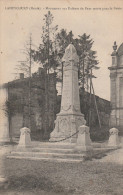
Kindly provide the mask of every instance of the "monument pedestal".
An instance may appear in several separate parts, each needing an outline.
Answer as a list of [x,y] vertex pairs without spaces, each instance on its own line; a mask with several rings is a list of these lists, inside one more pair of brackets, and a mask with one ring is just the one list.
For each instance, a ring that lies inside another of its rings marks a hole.
[[[84,118],[82,114],[71,114],[67,113],[69,114],[59,114],[58,113],[57,118],[55,122],[55,128],[53,132],[52,131],[50,141],[58,141],[64,139],[65,139],[64,142],[76,143],[78,135],[77,133],[78,131],[79,126],[83,124],[85,124],[85,122]],[[76,134],[73,136],[71,135]]]
[[[78,65],[79,59],[77,55],[75,47],[71,44],[66,48],[62,61],[63,59],[63,88],[62,92],[61,109],[59,114],[57,114],[57,117],[55,123],[55,128],[51,134],[50,137],[50,141],[59,141],[64,139],[64,142],[76,143],[77,141],[77,134],[79,126],[83,125],[87,122],[84,120],[84,116],[81,114],[80,109],[79,87],[78,84]],[[76,134],[73,136],[71,135]]]

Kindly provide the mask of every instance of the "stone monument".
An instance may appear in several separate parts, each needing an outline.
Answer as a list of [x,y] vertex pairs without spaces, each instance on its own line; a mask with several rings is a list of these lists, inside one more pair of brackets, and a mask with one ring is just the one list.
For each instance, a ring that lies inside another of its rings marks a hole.
[[[66,48],[65,53],[62,60],[63,62],[63,83],[62,96],[60,113],[58,114],[55,122],[55,128],[51,134],[50,137],[50,141],[56,141],[64,139],[66,139],[65,141],[68,142],[76,143],[77,141],[77,134],[75,134],[78,131],[79,126],[81,126],[85,124],[86,122],[83,115],[80,111],[80,100],[79,95],[78,76],[78,65],[79,59],[74,46],[72,45],[74,44],[68,44],[70,45]],[[74,133],[75,135],[68,139],[65,138],[72,136]]]

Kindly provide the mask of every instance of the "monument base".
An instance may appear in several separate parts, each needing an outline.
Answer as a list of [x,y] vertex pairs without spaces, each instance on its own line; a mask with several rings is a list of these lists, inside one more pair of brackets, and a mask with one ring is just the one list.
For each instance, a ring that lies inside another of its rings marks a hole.
[[[55,122],[55,128],[51,134],[50,135],[50,140],[49,140],[50,142],[54,141],[52,142],[63,140],[63,142],[74,143],[78,142],[77,141],[78,134],[77,133],[79,126],[84,125],[86,122],[82,114],[81,113],[79,114],[63,114],[59,113],[57,116],[57,118]],[[71,135],[76,134],[73,136]]]
[[75,147],[75,151],[85,152],[92,151],[93,151],[93,147],[91,146],[84,146],[78,145]]
[[2,138],[1,140],[0,138],[0,143],[5,143],[10,142],[10,138]]

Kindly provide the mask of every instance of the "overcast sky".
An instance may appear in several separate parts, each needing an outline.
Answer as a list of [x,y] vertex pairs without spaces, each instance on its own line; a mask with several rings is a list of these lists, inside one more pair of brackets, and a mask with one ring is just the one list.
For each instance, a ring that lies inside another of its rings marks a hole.
[[[97,55],[99,62],[100,70],[95,71],[98,78],[94,80],[94,86],[96,94],[105,99],[110,99],[110,85],[109,72],[108,67],[111,66],[111,60],[112,46],[114,41],[118,41],[117,42],[118,47],[123,41],[123,9],[116,9],[118,8],[122,8],[121,5],[123,5],[121,1],[114,1],[109,1],[104,3],[93,1],[96,3],[91,3],[87,1],[50,1],[40,1],[36,0],[38,1],[33,1],[33,3],[24,1],[19,2],[19,1],[11,3],[7,1],[3,4],[1,3],[6,1],[0,1],[1,14],[0,17],[1,26],[0,35],[0,48],[1,52],[0,65],[1,83],[7,82],[15,78],[14,72],[15,72],[14,68],[19,60],[23,60],[23,55],[20,50],[23,49],[25,44],[28,42],[30,33],[32,33],[32,39],[34,44],[38,46],[41,41],[41,36],[43,21],[43,17],[47,12],[46,7],[51,8],[50,12],[54,15],[54,24],[58,24],[59,30],[64,27],[68,32],[72,30],[75,37],[84,33],[91,35],[91,37],[94,41],[93,49],[97,51]],[[8,7],[19,7],[18,9],[11,9]],[[20,7],[27,7],[26,9],[20,10]],[[102,9],[94,10],[92,8],[100,8]],[[53,11],[52,8],[58,8]],[[108,8],[103,11],[102,8]],[[63,7],[68,9],[63,10]],[[91,8],[91,10],[88,9]]]

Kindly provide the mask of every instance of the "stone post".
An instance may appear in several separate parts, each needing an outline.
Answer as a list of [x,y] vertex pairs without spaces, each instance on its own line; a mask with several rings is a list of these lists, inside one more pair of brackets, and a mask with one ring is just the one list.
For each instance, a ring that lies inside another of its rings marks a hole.
[[4,86],[0,87],[0,143],[10,142],[9,131],[9,124],[7,114],[5,110],[6,110],[6,106],[5,104],[8,99],[8,91],[7,86]]
[[116,147],[120,144],[119,143],[118,131],[119,133],[118,129],[114,128],[111,128],[109,131],[110,135],[109,136],[108,146],[111,147]]
[[77,150],[84,151],[88,151],[92,150],[91,141],[90,137],[89,128],[88,126],[83,125],[81,126],[80,126],[78,130],[79,130],[77,141],[77,144],[75,149]]
[[17,147],[18,150],[23,149],[25,149],[31,147],[31,143],[30,132],[31,132],[29,128],[25,127],[23,128],[21,128],[20,131],[21,133],[19,143]]

